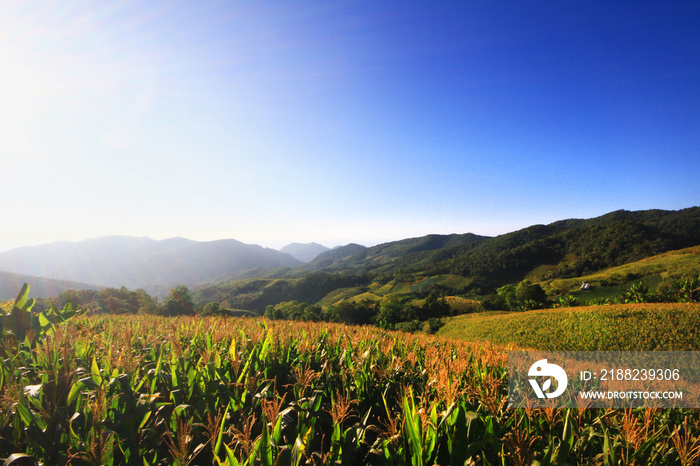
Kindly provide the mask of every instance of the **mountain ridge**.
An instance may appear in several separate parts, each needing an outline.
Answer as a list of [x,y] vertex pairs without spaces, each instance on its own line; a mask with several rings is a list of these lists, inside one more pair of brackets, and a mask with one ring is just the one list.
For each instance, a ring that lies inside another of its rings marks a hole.
[[[564,219],[545,225],[539,224],[494,237],[471,234],[429,235],[386,243],[368,248],[360,248],[342,257],[335,256],[329,261],[330,251],[322,254],[305,266],[308,270],[353,273],[392,273],[401,272],[452,273],[465,276],[488,276],[498,281],[515,280],[524,275],[530,266],[561,264],[561,274],[575,274],[599,269],[606,265],[616,265],[669,250],[700,244],[700,206],[674,211],[656,209],[641,211],[618,210],[591,219]],[[573,262],[570,256],[576,256]]]
[[205,303],[213,300],[230,306],[263,312],[267,306],[290,301],[306,302],[319,305],[347,301],[377,300],[388,294],[415,292],[424,295],[432,291],[464,296],[488,296],[504,285],[520,282],[536,273],[538,281],[549,282],[554,279],[580,277],[597,271],[632,262],[664,252],[700,244],[700,206],[676,211],[617,211],[590,219],[566,219],[543,225],[535,225],[502,235],[489,237],[472,234],[428,235],[368,247],[350,245],[323,253],[308,264],[264,276],[247,275],[238,280],[208,285],[195,290],[196,300]]
[[318,272],[390,277],[398,275],[432,275],[449,274],[469,277],[475,289],[492,290],[503,284],[521,280],[535,269],[547,271],[543,279],[574,277],[667,251],[700,244],[700,206],[674,211],[656,209],[641,211],[617,210],[591,219],[564,219],[545,225],[538,224],[498,236],[483,236],[472,233],[443,235],[433,234],[390,242],[368,247],[353,243],[323,251],[307,263],[279,251],[230,239],[201,242],[176,237],[164,240],[118,236],[100,237],[75,243],[61,242],[19,248],[0,254],[0,269],[21,274],[82,282],[105,286],[155,289],[160,296],[175,284],[216,286],[239,279],[256,278],[272,279],[279,278],[294,279]]
[[146,289],[184,283],[189,285],[231,272],[261,267],[296,266],[302,263],[288,254],[257,245],[249,245],[233,239],[229,239],[201,242],[180,238],[158,240],[142,237],[114,236],[104,236],[76,242],[61,241],[37,246],[23,247],[0,253],[0,270],[34,276],[91,283],[102,286],[142,288]]

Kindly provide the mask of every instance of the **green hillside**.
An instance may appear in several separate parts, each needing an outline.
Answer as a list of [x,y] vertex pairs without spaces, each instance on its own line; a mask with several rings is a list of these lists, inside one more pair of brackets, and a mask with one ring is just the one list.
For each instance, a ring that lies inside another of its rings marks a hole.
[[[629,282],[642,279],[646,285],[655,287],[669,276],[698,275],[698,248],[700,244],[700,206],[677,211],[652,210],[635,212],[617,211],[592,219],[569,219],[546,225],[537,225],[492,238],[473,234],[431,235],[388,243],[368,248],[353,244],[327,251],[302,267],[257,270],[239,276],[239,280],[215,280],[195,291],[197,302],[219,301],[229,307],[263,311],[267,305],[293,300],[326,306],[342,302],[376,301],[388,295],[400,295],[403,300],[420,299],[433,291],[440,295],[473,298],[490,294],[503,285],[527,279],[541,284],[550,296],[577,289],[583,279],[592,282],[595,289],[586,298],[617,296]],[[669,252],[680,248],[690,248],[681,252]]]
[[226,308],[243,309],[262,312],[266,306],[294,300],[315,303],[324,298],[327,294],[340,289],[352,288],[369,285],[369,277],[360,275],[333,274],[318,272],[308,274],[301,278],[249,278],[216,285],[208,285],[197,288],[193,293],[194,301],[202,305],[208,302],[219,302]]
[[[619,295],[619,291],[631,282],[642,282],[651,287],[651,292],[661,283],[673,277],[695,277],[700,276],[700,246],[693,247],[670,251],[618,266],[605,269],[598,272],[574,278],[565,278],[546,280],[541,280],[542,270],[535,270],[525,277],[540,284],[548,294],[555,295],[572,290],[577,294],[588,299],[610,294]],[[576,292],[583,281],[588,282],[591,286],[590,292]]]
[[591,351],[598,350],[621,351],[700,351],[700,304],[657,303],[653,304],[633,304],[541,310],[511,313],[504,312],[472,314],[448,319],[446,325],[439,330],[438,335],[469,341],[484,341],[524,348],[557,351]]
[[342,258],[336,257],[330,262],[323,253],[306,266],[330,272],[387,274],[393,276],[404,274],[421,274],[426,276],[452,274],[472,278],[471,288],[493,288],[503,284],[521,280],[535,271],[540,280],[577,277],[642,259],[671,250],[684,248],[700,244],[700,206],[677,211],[650,210],[633,212],[618,211],[588,220],[574,219],[564,220],[547,225],[537,225],[492,238],[470,234],[460,235],[432,235],[393,242],[359,250]]

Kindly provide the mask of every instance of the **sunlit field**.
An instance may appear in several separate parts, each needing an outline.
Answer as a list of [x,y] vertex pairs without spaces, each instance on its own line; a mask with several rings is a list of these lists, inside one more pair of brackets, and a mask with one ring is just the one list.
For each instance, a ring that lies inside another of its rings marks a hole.
[[646,410],[507,409],[507,347],[482,342],[473,344],[458,339],[331,324],[296,323],[246,318],[215,318],[131,316],[81,316],[60,325],[43,341],[18,349],[7,339],[3,342],[0,384],[0,458],[22,453],[45,465],[156,464],[272,465],[281,464],[518,464],[694,464],[700,456],[700,417],[695,410]]
[[438,334],[451,338],[514,345],[519,347],[555,351],[700,351],[700,303],[640,303],[539,310],[523,312],[499,312],[470,314],[449,319]]

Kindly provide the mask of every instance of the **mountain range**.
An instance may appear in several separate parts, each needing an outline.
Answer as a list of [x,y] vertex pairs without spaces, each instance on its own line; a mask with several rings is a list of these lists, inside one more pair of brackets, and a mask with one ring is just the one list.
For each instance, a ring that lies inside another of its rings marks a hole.
[[0,271],[57,279],[77,281],[99,286],[141,288],[156,294],[161,294],[175,284],[185,284],[190,285],[232,272],[262,267],[294,267],[303,263],[290,255],[275,250],[230,239],[206,242],[201,242],[180,238],[161,240],[119,236],[106,236],[74,243],[68,242],[59,242],[29,247],[24,247],[0,253]]
[[430,235],[382,244],[369,248],[351,245],[322,253],[303,267],[308,270],[351,273],[420,273],[430,275],[449,273],[499,283],[518,280],[536,270],[546,278],[579,275],[637,260],[671,250],[700,244],[700,206],[676,211],[655,210],[639,211],[616,211],[591,219],[568,219],[545,225],[535,225],[506,234],[493,237],[472,234]]
[[[352,244],[330,249],[315,243],[289,245],[279,251],[230,239],[205,242],[176,238],[158,241],[153,239],[116,236],[96,238],[75,243],[63,242],[20,248],[0,253],[0,271],[39,277],[80,282],[98,286],[142,288],[151,294],[162,296],[174,285],[221,284],[244,278],[299,278],[314,272],[340,273],[354,275],[368,274],[390,276],[398,274],[429,276],[440,274],[452,274],[468,277],[482,289],[491,289],[502,284],[520,280],[526,276],[544,279],[578,276],[664,252],[700,244],[700,206],[681,210],[616,211],[596,218],[563,220],[546,225],[535,225],[507,234],[491,237],[473,234],[431,235],[386,243],[371,247]],[[16,291],[7,296],[0,295],[4,299],[14,298]],[[0,280],[7,282],[9,275],[5,274]]]

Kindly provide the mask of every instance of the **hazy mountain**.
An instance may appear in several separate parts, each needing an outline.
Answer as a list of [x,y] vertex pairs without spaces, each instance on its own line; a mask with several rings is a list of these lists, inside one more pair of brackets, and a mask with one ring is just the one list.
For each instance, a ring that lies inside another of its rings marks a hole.
[[309,262],[322,253],[330,249],[315,242],[303,244],[301,243],[292,243],[283,247],[278,251],[289,254],[302,262]]
[[24,283],[30,284],[30,296],[33,298],[45,298],[57,296],[64,291],[71,289],[89,289],[98,290],[104,287],[84,283],[71,281],[50,279],[41,277],[31,276],[8,272],[0,272],[0,300],[8,300],[16,298]]
[[259,267],[294,266],[302,263],[288,254],[256,245],[249,245],[232,239],[204,242],[175,238],[159,241],[153,239],[118,236],[106,236],[74,243],[68,242],[59,242],[15,249],[0,254],[0,270],[29,275],[84,282],[107,286],[150,289],[155,285],[182,284],[192,284],[231,272]]
[[[247,278],[284,278],[290,280],[305,278],[310,271],[339,272],[347,276],[384,275],[429,276],[441,274],[451,274],[469,277],[473,286],[486,290],[530,276],[542,279],[576,277],[664,252],[700,244],[700,206],[676,211],[652,210],[631,212],[617,211],[591,219],[568,219],[545,225],[536,225],[496,237],[481,236],[473,234],[430,235],[382,244],[368,248],[357,244],[350,244],[322,252],[308,263],[303,263],[289,254],[231,240],[200,242],[179,238],[158,241],[146,238],[120,237],[102,237],[75,243],[62,242],[22,248],[0,253],[0,270],[29,275],[118,287],[143,288],[154,294],[163,295],[174,284],[195,284],[207,282],[208,286],[230,288],[233,280]],[[270,292],[279,297],[294,296],[295,282],[278,282]],[[324,289],[334,284],[324,273],[315,277]],[[272,297],[263,296],[259,302],[275,301]],[[310,286],[315,282],[308,280],[300,283]]]

